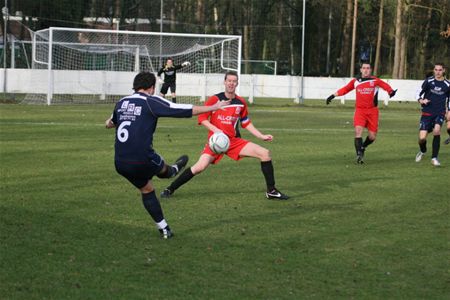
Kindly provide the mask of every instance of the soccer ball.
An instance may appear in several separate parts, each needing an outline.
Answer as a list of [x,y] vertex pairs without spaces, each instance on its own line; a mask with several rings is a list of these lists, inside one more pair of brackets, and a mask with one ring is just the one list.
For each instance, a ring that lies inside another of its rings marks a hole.
[[217,132],[219,133],[214,133],[209,139],[209,146],[212,151],[217,154],[221,154],[226,153],[230,145],[230,141],[227,135],[221,132]]

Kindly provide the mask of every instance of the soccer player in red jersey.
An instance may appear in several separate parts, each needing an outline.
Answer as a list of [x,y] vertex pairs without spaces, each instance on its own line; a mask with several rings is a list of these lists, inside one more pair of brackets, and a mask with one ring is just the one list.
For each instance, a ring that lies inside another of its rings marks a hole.
[[[341,96],[346,94],[356,88],[356,98],[354,118],[355,137],[356,163],[359,164],[364,164],[364,153],[366,148],[375,141],[378,129],[379,111],[377,106],[378,104],[378,90],[380,86],[383,89],[388,93],[390,97],[394,96],[397,90],[393,90],[390,85],[376,77],[371,75],[372,70],[369,62],[362,62],[360,70],[361,76],[354,78],[346,85],[330,96],[326,100],[327,105],[337,96]],[[362,136],[364,128],[368,129],[368,135],[363,143]]]
[[[225,92],[217,94],[209,98],[205,104],[207,106],[213,105],[219,101],[225,101],[231,98],[231,104],[222,108],[222,110],[211,113],[205,113],[198,116],[198,123],[202,125],[208,129],[208,139],[213,133],[222,132],[228,136],[230,140],[230,146],[228,150],[225,154],[235,161],[239,160],[244,157],[251,157],[258,158],[261,163],[261,169],[265,179],[267,187],[266,196],[269,199],[274,199],[285,200],[290,197],[282,193],[275,187],[274,170],[269,150],[261,146],[241,138],[239,133],[238,126],[240,121],[242,126],[258,139],[269,142],[273,140],[273,135],[262,134],[251,122],[248,116],[248,111],[246,101],[235,93],[238,83],[238,74],[233,71],[228,71],[225,75]],[[209,165],[218,163],[224,155],[213,153],[207,142],[199,159],[192,167],[186,169],[176,180],[161,193],[161,197],[169,197],[181,186],[206,169]]]

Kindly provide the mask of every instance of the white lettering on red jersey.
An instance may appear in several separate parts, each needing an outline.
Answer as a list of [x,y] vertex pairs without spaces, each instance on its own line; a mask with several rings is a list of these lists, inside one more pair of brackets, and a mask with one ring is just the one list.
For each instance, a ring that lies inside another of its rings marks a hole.
[[345,86],[337,91],[337,96],[342,96],[355,89],[356,93],[356,102],[355,107],[364,109],[376,107],[378,104],[378,91],[380,87],[390,94],[393,90],[391,86],[387,83],[376,77],[372,76],[367,78],[354,78]]

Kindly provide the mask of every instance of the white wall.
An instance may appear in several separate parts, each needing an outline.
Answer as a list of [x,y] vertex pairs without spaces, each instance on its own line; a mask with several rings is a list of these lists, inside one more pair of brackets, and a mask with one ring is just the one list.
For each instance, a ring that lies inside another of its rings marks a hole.
[[[53,75],[53,93],[74,94],[101,94],[126,95],[132,92],[132,82],[135,72],[83,71],[54,70]],[[239,94],[245,97],[255,98],[259,97],[296,99],[300,92],[300,76],[252,75],[242,75],[240,79]],[[12,69],[7,69],[7,93],[41,93],[46,94],[48,90],[48,70]],[[205,76],[198,74],[178,73],[177,78],[177,95],[184,96],[209,96],[223,90],[223,74],[212,74]],[[304,77],[305,90],[305,99],[324,99],[348,82],[351,78]],[[422,82],[417,80],[391,80],[386,80],[394,89],[398,89],[397,95],[390,101],[414,101],[416,92]],[[342,101],[355,99],[355,93],[352,92],[341,98]],[[379,96],[380,101],[388,101],[387,92],[381,91]],[[0,73],[0,81],[3,90],[4,69]]]

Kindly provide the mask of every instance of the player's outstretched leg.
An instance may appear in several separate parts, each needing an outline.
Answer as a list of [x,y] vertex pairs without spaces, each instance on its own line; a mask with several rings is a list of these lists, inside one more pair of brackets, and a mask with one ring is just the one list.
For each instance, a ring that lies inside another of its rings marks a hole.
[[162,178],[171,178],[176,176],[186,165],[189,159],[187,155],[182,155],[177,159],[173,165],[166,165],[161,172],[157,176],[157,177]]
[[180,187],[189,181],[196,175],[192,173],[192,172],[191,168],[188,168],[177,178],[166,188],[161,192],[160,196],[163,198],[168,198]]
[[267,189],[266,194],[265,194],[267,199],[271,199],[286,200],[290,197],[286,195],[281,192],[275,187],[274,170],[273,165],[271,160],[267,161],[262,161],[261,164],[261,169],[263,174],[265,178]]
[[289,197],[278,190],[275,186],[275,181],[274,170],[271,157],[269,150],[257,144],[249,142],[239,151],[239,156],[244,157],[251,157],[258,158],[261,163],[261,170],[264,176],[266,184],[267,189],[265,195],[267,199],[287,200]]
[[195,176],[202,172],[213,162],[214,159],[215,158],[207,154],[202,154],[199,159],[192,167],[188,168],[166,188],[161,192],[161,197],[165,198],[169,198],[177,189],[189,181]]

